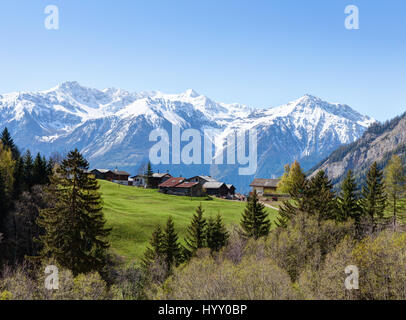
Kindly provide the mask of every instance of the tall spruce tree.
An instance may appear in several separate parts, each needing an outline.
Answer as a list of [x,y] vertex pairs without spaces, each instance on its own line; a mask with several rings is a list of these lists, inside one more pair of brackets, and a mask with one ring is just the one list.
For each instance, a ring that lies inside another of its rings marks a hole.
[[6,218],[7,210],[8,203],[7,202],[6,190],[5,179],[4,179],[2,171],[0,169],[0,233],[4,233],[5,229],[4,223]]
[[150,162],[148,162],[147,167],[145,174],[146,180],[147,188],[151,188],[152,186],[152,182],[153,172],[152,167]]
[[338,212],[337,216],[337,220],[341,221],[345,221],[350,218],[354,219],[357,226],[359,226],[361,216],[362,212],[359,203],[359,198],[357,194],[357,188],[355,180],[353,175],[352,170],[349,170],[346,177],[343,182],[340,194],[337,200],[337,208]]
[[241,223],[242,233],[245,237],[257,239],[264,236],[268,235],[270,230],[271,224],[270,220],[268,218],[268,213],[267,213],[264,205],[260,202],[257,193],[255,189],[249,198],[245,209],[242,215]]
[[96,271],[103,273],[106,260],[106,251],[109,246],[107,239],[111,229],[105,228],[105,221],[102,211],[102,202],[98,183],[94,176],[89,175],[85,172],[89,167],[88,163],[76,148],[76,150],[69,152],[51,179],[47,194],[51,207],[40,211],[38,225],[44,229],[45,234],[39,237],[43,247],[39,256],[45,258],[52,257],[62,266],[72,271],[74,275]]
[[13,199],[18,199],[18,198],[24,190],[25,186],[24,171],[24,164],[23,159],[20,157],[16,160],[14,174],[13,195]]
[[24,180],[26,187],[28,191],[34,184],[33,170],[34,166],[32,154],[31,154],[30,150],[27,150],[24,155],[23,158],[23,164]]
[[0,139],[4,147],[8,148],[12,153],[13,159],[16,160],[20,157],[20,155],[19,151],[14,142],[7,128],[5,128],[2,132]]
[[373,225],[373,230],[376,230],[377,220],[383,217],[387,202],[387,195],[385,191],[385,187],[383,181],[383,174],[381,170],[379,170],[376,162],[374,162],[371,167],[367,174],[366,184],[362,189],[362,197],[360,201],[360,205],[363,215],[369,216],[372,221]]
[[306,212],[310,214],[314,214],[318,216],[320,220],[337,219],[337,207],[336,198],[331,180],[327,176],[324,170],[320,170],[310,180],[305,191],[302,203],[302,211]]
[[187,230],[187,235],[185,238],[186,247],[185,254],[189,257],[193,255],[197,250],[202,248],[206,246],[206,241],[205,236],[207,223],[203,216],[204,211],[201,204],[196,208],[196,211],[193,217],[190,225]]
[[164,235],[160,226],[161,225],[157,225],[154,230],[152,234],[151,238],[149,242],[149,247],[147,247],[146,251],[142,260],[142,265],[144,269],[148,269],[158,258],[162,258],[162,257],[164,253],[163,245],[164,241]]
[[222,217],[220,213],[214,218],[210,217],[207,224],[206,231],[206,242],[209,249],[213,252],[218,252],[228,243],[229,235],[225,227]]
[[166,228],[165,226],[162,245],[164,259],[166,263],[168,271],[171,270],[173,266],[177,266],[182,261],[181,248],[178,242],[178,236],[175,229],[174,222],[171,216],[167,220]]
[[406,191],[406,182],[405,169],[399,156],[394,155],[390,160],[387,165],[384,171],[386,191],[388,195],[388,209],[392,213],[393,217],[393,225],[396,230],[397,220],[399,215],[406,207],[405,199]]
[[44,185],[46,184],[48,179],[47,164],[45,157],[41,157],[40,153],[38,153],[33,163],[32,175],[33,185]]

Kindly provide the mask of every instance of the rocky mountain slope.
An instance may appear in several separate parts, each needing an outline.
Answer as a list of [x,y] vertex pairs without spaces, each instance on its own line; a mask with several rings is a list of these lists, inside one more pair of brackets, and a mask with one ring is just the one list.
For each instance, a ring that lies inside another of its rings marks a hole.
[[256,129],[258,133],[258,165],[256,173],[250,176],[238,176],[239,165],[227,165],[179,164],[154,166],[156,170],[168,170],[175,175],[210,174],[217,178],[236,185],[239,191],[246,192],[250,181],[255,177],[265,177],[279,176],[283,171],[283,165],[298,158],[307,170],[320,161],[341,145],[350,143],[361,137],[366,129],[374,120],[355,111],[346,105],[332,104],[310,95],[306,95],[299,99],[279,107],[266,109],[255,109],[244,105],[219,103],[212,100],[191,90],[178,94],[166,94],[159,92],[148,92],[132,93],[119,89],[112,88],[101,90],[85,87],[76,82],[67,82],[46,91],[13,93],[0,95],[0,128],[7,126],[21,149],[29,149],[33,152],[41,151],[47,155],[57,152],[63,154],[75,147],[85,154],[92,167],[107,168],[117,168],[136,174],[139,169],[148,159],[149,151],[154,142],[150,142],[148,138],[151,131],[157,128],[164,128],[170,133],[174,124],[184,130],[190,128],[198,129],[201,133],[205,129],[218,129],[218,137],[226,136],[234,131],[242,132],[249,129]]
[[311,171],[313,176],[319,170],[324,169],[337,186],[342,180],[349,169],[353,170],[358,182],[362,182],[365,176],[367,171],[373,162],[377,162],[380,168],[384,168],[391,156],[395,154],[406,160],[406,113],[383,124],[375,123],[365,132],[361,138],[351,144],[340,147],[313,169]]

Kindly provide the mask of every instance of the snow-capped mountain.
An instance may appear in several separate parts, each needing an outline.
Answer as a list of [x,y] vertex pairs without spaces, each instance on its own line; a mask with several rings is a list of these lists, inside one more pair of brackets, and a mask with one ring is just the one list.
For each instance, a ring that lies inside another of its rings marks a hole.
[[238,176],[238,165],[164,165],[156,166],[156,170],[169,170],[174,175],[210,174],[214,177],[236,185],[238,191],[247,192],[250,180],[254,177],[266,177],[279,176],[283,171],[283,165],[298,158],[307,170],[323,159],[339,146],[357,140],[374,120],[355,111],[346,105],[328,103],[310,95],[276,108],[256,109],[238,104],[218,103],[190,89],[180,94],[166,94],[159,92],[149,92],[131,93],[123,90],[112,88],[101,90],[84,87],[76,82],[66,82],[52,89],[33,93],[25,92],[0,95],[0,128],[7,126],[11,132],[17,145],[22,149],[29,149],[33,152],[39,151],[47,155],[57,152],[62,154],[76,147],[86,156],[92,167],[107,168],[119,168],[135,174],[148,159],[149,150],[154,143],[149,141],[149,133],[156,128],[163,128],[171,132],[172,126],[176,125],[182,129],[218,129],[220,137],[225,137],[234,131],[256,129],[258,133],[258,168],[254,176]]

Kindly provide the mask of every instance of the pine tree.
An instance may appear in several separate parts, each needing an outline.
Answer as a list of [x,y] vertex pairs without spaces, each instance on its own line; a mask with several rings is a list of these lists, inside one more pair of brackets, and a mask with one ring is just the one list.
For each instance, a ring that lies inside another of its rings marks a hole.
[[0,171],[0,233],[4,233],[5,229],[4,224],[7,212],[8,203],[7,202],[6,189],[5,180],[3,176],[1,169]]
[[211,217],[209,218],[206,229],[206,242],[208,247],[212,252],[216,252],[220,251],[222,247],[224,247],[227,243],[229,238],[229,234],[226,229],[222,218],[219,213],[214,219]]
[[31,188],[34,184],[33,171],[34,165],[32,156],[30,151],[28,150],[27,150],[24,155],[23,158],[23,164],[24,180],[26,187],[27,190],[31,189]]
[[177,235],[172,217],[169,217],[165,228],[164,233],[162,245],[164,259],[167,266],[169,272],[175,264],[176,267],[180,263],[182,259],[181,252],[181,248],[178,242],[178,235]]
[[350,218],[354,219],[357,226],[359,226],[361,215],[361,210],[359,205],[359,201],[358,197],[356,193],[357,187],[353,175],[352,170],[349,170],[346,177],[343,182],[340,195],[337,200],[337,208],[338,212],[337,217],[339,221],[345,221]]
[[400,158],[398,156],[394,155],[390,160],[387,165],[384,172],[385,176],[385,183],[386,189],[388,196],[388,208],[393,215],[393,221],[394,227],[396,230],[396,224],[397,218],[400,212],[405,209],[406,204],[405,203],[404,198],[406,194],[406,182],[405,169]]
[[8,148],[12,153],[13,159],[16,160],[20,157],[20,154],[7,128],[5,128],[2,133],[0,139],[4,147]]
[[189,257],[193,255],[197,250],[202,248],[206,246],[205,239],[206,225],[207,225],[206,221],[203,217],[204,211],[201,204],[197,207],[196,212],[193,216],[192,221],[190,225],[187,230],[187,235],[185,239],[186,247],[185,254]]
[[337,214],[336,199],[335,194],[333,190],[333,186],[331,182],[326,175],[325,171],[319,170],[313,178],[311,178],[304,193],[301,210],[310,214],[314,214],[318,216],[320,220],[337,219],[336,214]]
[[268,218],[268,214],[265,209],[265,206],[259,201],[258,196],[255,190],[249,198],[245,209],[242,215],[241,224],[242,229],[242,233],[245,237],[249,238],[253,237],[255,239],[265,236],[269,234],[271,224]]
[[41,157],[40,153],[38,153],[33,163],[32,174],[32,181],[33,185],[46,185],[48,176],[47,171],[47,163],[45,158]]
[[164,235],[160,226],[158,224],[153,232],[149,243],[150,245],[151,246],[147,247],[146,251],[142,260],[142,264],[144,269],[148,269],[154,261],[158,260],[157,259],[162,257],[164,253],[163,245],[164,239]]
[[370,217],[372,221],[374,231],[376,228],[377,220],[383,217],[386,206],[387,200],[387,195],[385,192],[385,187],[383,181],[383,175],[382,171],[378,169],[376,161],[374,162],[367,174],[366,185],[362,189],[362,197],[360,201],[360,206],[363,214]]
[[18,198],[24,190],[25,183],[24,178],[24,166],[23,159],[20,157],[16,160],[14,173],[13,194],[13,199],[18,199]]
[[45,233],[40,238],[43,248],[40,254],[42,258],[52,257],[62,266],[72,271],[74,275],[96,271],[103,273],[106,259],[106,251],[109,246],[107,239],[111,229],[105,229],[105,221],[102,211],[101,199],[98,182],[93,176],[85,173],[89,166],[87,162],[76,148],[68,154],[56,171],[55,175],[51,178],[52,182],[48,189],[47,196],[50,202],[51,207],[40,211],[40,216],[38,220],[38,225],[43,228]]
[[147,169],[145,173],[147,188],[151,188],[152,186],[152,180],[153,174],[152,167],[150,162],[148,162],[147,167]]

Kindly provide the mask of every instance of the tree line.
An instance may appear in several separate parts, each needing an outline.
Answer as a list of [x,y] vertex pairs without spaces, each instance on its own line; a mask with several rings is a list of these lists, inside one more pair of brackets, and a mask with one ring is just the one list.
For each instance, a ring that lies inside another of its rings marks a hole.
[[357,184],[352,171],[348,171],[338,194],[334,191],[332,183],[323,170],[318,171],[312,178],[307,179],[298,162],[293,163],[291,167],[287,166],[279,185],[279,189],[290,194],[291,199],[284,202],[280,208],[277,226],[286,227],[287,222],[300,211],[315,215],[321,220],[334,220],[338,222],[344,222],[350,219],[354,220],[360,237],[366,232],[374,232],[379,228],[385,227],[390,220],[395,230],[403,218],[402,214],[406,207],[406,178],[404,165],[398,155],[393,155],[384,170],[380,170],[376,162],[373,163],[367,173],[365,181],[360,189]]

